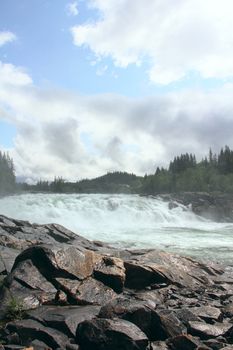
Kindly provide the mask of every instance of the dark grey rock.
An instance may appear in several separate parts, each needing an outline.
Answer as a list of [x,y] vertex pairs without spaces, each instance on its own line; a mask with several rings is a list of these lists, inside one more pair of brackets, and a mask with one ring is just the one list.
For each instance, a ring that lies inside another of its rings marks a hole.
[[199,317],[208,322],[213,321],[220,321],[222,317],[222,315],[221,310],[220,310],[217,308],[209,306],[201,306],[199,307],[195,307],[190,309],[191,312],[195,315]]
[[125,284],[128,288],[141,290],[148,286],[150,286],[157,283],[168,283],[167,277],[163,275],[163,273],[154,270],[149,266],[144,265],[137,262],[131,261],[126,261],[125,263],[126,275],[126,280]]
[[188,326],[188,322],[193,321],[201,321],[201,319],[192,312],[193,308],[180,308],[182,309],[174,310],[174,312],[176,316],[186,327]]
[[103,305],[110,300],[118,296],[112,289],[108,287],[104,284],[102,282],[98,281],[91,277],[90,277],[82,281],[73,280],[65,279],[55,279],[61,289],[68,295],[68,298],[72,304],[83,305]]
[[78,324],[84,321],[84,320],[88,320],[93,318],[99,314],[100,308],[99,306],[67,306],[61,307],[57,306],[43,306],[36,310],[31,311],[27,312],[27,317],[41,323],[45,326],[56,329],[65,334],[70,338],[75,338],[76,331]]
[[174,350],[192,350],[197,349],[198,346],[201,346],[200,341],[196,338],[195,338],[190,335],[186,334],[182,334],[170,339],[169,342],[169,343]]
[[156,339],[161,340],[168,339],[166,338],[174,337],[178,335],[187,333],[187,329],[183,323],[176,317],[175,313],[170,310],[155,310],[155,313],[153,313],[153,325],[154,323],[153,331],[153,335],[154,335]]
[[151,306],[149,300],[148,302],[138,301],[134,299],[119,297],[109,302],[102,307],[99,314],[99,317],[104,318],[112,319],[117,317],[128,321],[133,323],[137,326],[147,335],[149,339],[154,340],[154,322],[153,313],[156,313]]
[[218,350],[224,348],[225,346],[225,340],[224,342],[219,339],[210,339],[202,342],[204,343],[204,344],[214,350]]
[[[223,193],[216,194],[203,192],[181,192],[183,193],[168,194],[164,195],[160,195],[160,197],[169,202],[177,202],[182,204],[186,206],[190,206],[191,205],[193,212],[206,218],[212,220],[222,222],[233,222],[233,202],[231,194]],[[170,205],[170,209],[173,210],[172,205]]]
[[221,336],[225,336],[227,334],[232,330],[233,326],[232,324],[228,323],[222,323],[208,324],[201,322],[190,321],[189,324],[189,332],[193,335],[199,336],[202,339],[206,339],[213,338]]
[[[0,273],[2,275],[7,275],[11,270],[13,265],[16,258],[20,252],[20,250],[4,246],[0,246]],[[0,245],[3,243],[2,237],[0,236]],[[0,234],[1,235],[1,232]]]
[[99,263],[97,263],[94,269],[94,277],[98,280],[102,282],[106,285],[112,288],[115,292],[119,293],[123,291],[126,275],[125,277],[125,272],[124,263],[122,259],[111,257],[104,256]]
[[101,257],[92,251],[71,246],[61,244],[60,246],[44,245],[34,246],[27,249],[20,254],[16,259],[14,264],[13,269],[14,270],[20,262],[30,259],[33,263],[44,276],[49,280],[53,277],[77,278],[81,280],[86,278],[92,275],[94,266],[95,264]]
[[116,319],[94,319],[90,321],[85,321],[78,326],[76,340],[81,346],[81,348],[92,350],[146,350],[148,345],[148,340],[145,334],[136,326],[128,321]]
[[30,344],[30,347],[33,349],[28,348],[31,350],[52,350],[52,348],[50,347],[48,347],[48,345],[41,341],[37,340],[33,340]]
[[62,348],[64,349],[68,341],[68,337],[62,333],[52,328],[46,327],[36,321],[27,319],[28,320],[23,320],[12,323],[7,323],[6,329],[12,332],[16,332],[20,337],[22,344],[26,346],[29,345],[31,341],[36,340],[43,341],[45,344],[53,349]]

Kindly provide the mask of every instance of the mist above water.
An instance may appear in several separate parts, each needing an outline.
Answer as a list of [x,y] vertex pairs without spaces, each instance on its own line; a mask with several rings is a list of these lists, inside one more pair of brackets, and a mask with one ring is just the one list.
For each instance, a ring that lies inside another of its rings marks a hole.
[[105,241],[115,246],[125,248],[157,248],[192,256],[206,260],[210,259],[214,261],[224,262],[231,265],[233,261],[233,224],[212,222],[195,215],[188,206],[179,205],[173,209],[169,209],[168,203],[161,199],[150,197],[143,197],[136,195],[71,194],[27,194],[0,198],[0,213],[10,217],[42,224],[56,222],[89,239]]

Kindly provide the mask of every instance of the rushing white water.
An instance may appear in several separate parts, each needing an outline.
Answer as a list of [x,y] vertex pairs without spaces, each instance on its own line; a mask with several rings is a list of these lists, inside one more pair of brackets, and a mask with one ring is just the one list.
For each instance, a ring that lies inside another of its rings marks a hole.
[[131,195],[68,194],[27,194],[0,198],[0,213],[15,218],[37,223],[47,223],[56,222],[89,239],[100,240],[122,247],[133,248],[157,248],[194,256],[205,260],[209,259],[224,262],[231,265],[233,261],[233,225],[208,221],[192,213],[191,209],[181,205],[169,210],[168,203],[156,198]]

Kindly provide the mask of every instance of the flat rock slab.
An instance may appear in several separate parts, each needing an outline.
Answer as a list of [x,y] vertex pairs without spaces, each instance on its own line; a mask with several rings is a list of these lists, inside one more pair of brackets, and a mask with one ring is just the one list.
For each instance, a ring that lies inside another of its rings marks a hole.
[[174,310],[174,312],[176,316],[184,325],[188,326],[188,322],[193,321],[201,321],[201,320],[196,314],[192,312],[193,308],[189,308],[185,307],[187,308],[183,308],[176,310]]
[[193,335],[199,336],[202,339],[206,339],[213,338],[221,336],[225,336],[227,334],[232,330],[233,326],[232,324],[228,323],[216,323],[212,325],[201,322],[190,321],[189,324],[189,332]]
[[222,314],[221,310],[220,310],[217,308],[209,306],[200,306],[202,307],[198,307],[190,308],[190,311],[195,315],[201,318],[206,321],[219,321],[221,318]]
[[82,281],[73,280],[65,279],[56,279],[57,282],[62,290],[68,295],[68,299],[70,299],[73,304],[82,305],[103,305],[110,300],[114,299],[117,295],[112,289],[104,285],[102,282],[98,281],[91,277],[90,277]]
[[50,306],[44,306],[36,310],[31,311],[27,313],[27,317],[34,320],[39,322],[46,326],[57,329],[58,330],[65,334],[70,338],[75,337],[76,331],[78,325],[85,320],[91,319],[98,315],[100,308],[99,306],[66,306],[62,307]]
[[[1,246],[1,244],[4,244],[5,246],[5,240],[3,243],[3,240],[1,236],[0,235],[0,252],[1,256],[0,263],[0,274],[4,274],[5,275],[9,273],[10,273],[11,270],[15,260],[18,255],[19,255],[20,251],[20,250],[14,248],[3,246]],[[1,231],[0,234],[1,235]]]
[[7,324],[6,329],[13,333],[17,333],[20,337],[20,339],[24,345],[28,345],[33,340],[37,340],[42,341],[48,346],[54,349],[60,348],[65,349],[66,345],[68,342],[68,337],[64,334],[52,328],[46,327],[36,321],[27,319]]
[[[34,348],[30,346],[31,347],[26,347],[19,345],[11,344],[13,345],[5,345],[4,347],[0,347],[0,349],[5,350],[34,350]],[[48,349],[44,347],[43,350],[47,349],[46,350]],[[39,348],[35,350],[40,350]]]
[[90,321],[85,321],[78,326],[76,340],[84,349],[93,350],[146,350],[148,345],[148,339],[144,333],[136,326],[128,321],[116,319],[111,320],[107,319],[94,319]]
[[57,291],[55,287],[42,275],[32,262],[32,261],[28,259],[23,261],[22,261],[16,266],[11,275],[11,279],[12,277],[28,289],[41,291],[47,293],[54,293],[54,296],[55,295]]
[[144,287],[147,285],[154,283],[161,283],[161,282],[174,284],[180,287],[187,287],[193,290],[197,289],[201,286],[205,285],[213,285],[213,279],[224,272],[214,265],[214,267],[209,267],[190,258],[182,257],[178,255],[160,251],[153,250],[139,255],[133,254],[132,255],[131,259],[125,262],[126,272],[126,284],[131,288],[135,288],[139,289],[140,283]]

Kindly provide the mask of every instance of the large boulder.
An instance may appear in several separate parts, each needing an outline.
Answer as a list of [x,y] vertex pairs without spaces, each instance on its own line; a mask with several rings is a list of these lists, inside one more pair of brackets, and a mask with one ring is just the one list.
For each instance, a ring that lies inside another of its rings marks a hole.
[[113,300],[112,300],[104,305],[101,309],[99,315],[100,318],[114,319],[115,318],[121,318],[133,323],[143,331],[150,339],[154,339],[154,329],[156,326],[154,321],[155,321],[156,314],[153,308],[154,303],[149,301],[145,302],[146,301],[141,301],[131,298],[119,297]]
[[122,292],[123,290],[124,285],[126,276],[125,275],[125,270],[124,263],[122,259],[106,256],[104,256],[96,265],[94,269],[94,277],[98,280],[102,282],[112,288],[112,289],[118,293]]
[[79,325],[77,330],[76,341],[80,344],[83,349],[94,350],[146,350],[148,343],[148,339],[144,333],[136,326],[128,321],[116,319],[94,319],[90,321],[85,321]]
[[101,258],[99,255],[92,251],[82,248],[75,247],[67,245],[62,244],[58,246],[50,245],[39,245],[31,247],[23,251],[16,259],[13,267],[13,271],[21,261],[28,259],[32,260],[33,263],[41,272],[48,279],[52,279],[53,277],[76,278],[82,280],[92,275],[94,267],[96,263]]
[[37,309],[27,312],[27,317],[40,323],[47,327],[53,328],[65,334],[70,338],[75,338],[77,328],[80,323],[86,320],[89,320],[97,316],[100,310],[100,306],[66,306],[62,307],[58,306],[43,306]]
[[147,286],[165,285],[172,284],[181,287],[187,287],[194,290],[204,285],[212,285],[215,277],[223,273],[221,270],[215,267],[207,266],[190,258],[182,257],[178,255],[156,250],[149,251],[144,251],[144,254],[136,255],[134,252],[131,256],[131,259],[127,259],[125,262],[126,274],[126,286],[130,288],[143,289]]

